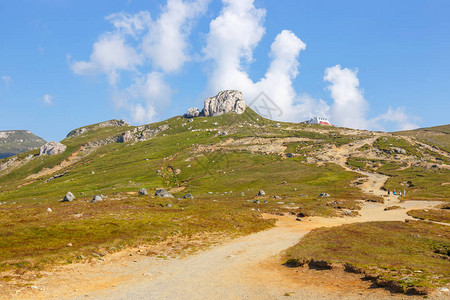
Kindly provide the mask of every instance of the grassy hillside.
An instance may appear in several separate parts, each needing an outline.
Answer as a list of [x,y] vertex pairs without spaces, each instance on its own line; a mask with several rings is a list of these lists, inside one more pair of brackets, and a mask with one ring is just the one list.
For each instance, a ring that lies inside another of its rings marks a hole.
[[450,230],[448,226],[412,221],[414,222],[378,222],[358,223],[329,228],[321,228],[312,231],[298,244],[287,251],[286,259],[290,265],[297,266],[309,263],[312,266],[321,266],[325,268],[333,268],[333,264],[339,263],[345,265],[347,271],[364,274],[366,279],[370,279],[380,286],[385,286],[396,292],[403,292],[415,294],[425,294],[426,289],[439,286],[444,286],[450,282],[450,264],[448,260],[450,247]]
[[[140,127],[130,126],[114,120],[77,129],[61,142],[68,147],[64,153],[52,156],[38,156],[36,150],[0,160],[0,271],[16,270],[18,278],[28,270],[40,269],[55,263],[69,263],[79,260],[95,258],[101,253],[113,252],[131,245],[160,243],[177,236],[191,237],[207,234],[231,236],[251,233],[273,226],[273,221],[261,219],[261,212],[280,213],[290,212],[313,216],[339,216],[358,213],[359,205],[357,200],[383,201],[381,197],[362,193],[354,182],[364,180],[365,176],[351,170],[358,168],[392,175],[386,186],[408,185],[408,196],[420,195],[424,199],[445,199],[450,197],[449,185],[444,184],[450,174],[446,166],[448,157],[411,142],[387,134],[315,125],[274,122],[261,117],[249,109],[242,115],[231,113],[216,117],[199,117],[191,121],[178,117]],[[153,195],[157,188],[166,188],[175,198],[158,198]],[[69,190],[77,197],[73,202],[65,203],[59,202]],[[94,195],[104,195],[102,202],[90,203]],[[137,192],[142,187],[149,191],[149,196],[138,196]],[[194,199],[183,198],[186,193],[194,194]],[[319,193],[328,193],[332,197],[319,197]],[[258,191],[264,189],[265,195],[259,196]]]
[[450,152],[450,123],[449,125],[445,125],[426,128],[423,128],[412,130],[396,132],[393,134],[413,137],[420,141],[422,141],[428,144],[436,146],[445,151]]
[[7,157],[16,155],[40,147],[46,143],[45,140],[37,136],[26,130],[11,130],[7,131],[0,131],[0,159]]

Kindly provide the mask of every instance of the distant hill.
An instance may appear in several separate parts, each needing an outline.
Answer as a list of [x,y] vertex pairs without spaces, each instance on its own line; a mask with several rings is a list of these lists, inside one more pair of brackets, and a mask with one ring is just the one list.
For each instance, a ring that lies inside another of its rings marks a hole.
[[436,146],[450,153],[450,124],[447,125],[437,126],[433,127],[423,128],[412,130],[395,132],[394,134],[413,137],[420,141]]
[[22,153],[40,147],[46,143],[46,141],[27,130],[10,130],[6,131],[0,131],[0,159]]

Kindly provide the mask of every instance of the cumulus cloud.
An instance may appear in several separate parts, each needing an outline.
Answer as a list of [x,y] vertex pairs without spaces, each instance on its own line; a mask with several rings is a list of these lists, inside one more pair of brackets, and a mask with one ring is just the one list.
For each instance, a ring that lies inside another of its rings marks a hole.
[[369,129],[369,123],[367,119],[368,103],[363,96],[363,92],[359,87],[359,81],[356,70],[351,70],[347,68],[343,68],[339,65],[338,65],[325,69],[324,80],[330,83],[327,88],[331,93],[331,97],[333,101],[331,108],[331,116],[334,122],[340,126],[343,126],[352,128]]
[[404,130],[409,130],[419,128],[419,125],[415,122],[419,120],[417,117],[411,115],[406,112],[405,108],[401,107],[394,109],[391,107],[389,107],[387,112],[373,119],[374,127],[380,130],[385,130],[384,126],[380,125],[380,122],[385,123],[390,123],[394,125],[395,129],[399,131]]
[[188,39],[190,32],[192,20],[205,12],[209,0],[186,1],[178,0],[168,0],[167,4],[162,13],[159,19],[152,23],[148,32],[144,37],[142,43],[143,53],[151,60],[153,65],[165,72],[174,72],[179,71],[186,61],[190,59],[188,52]]
[[79,61],[72,64],[72,69],[76,74],[83,75],[92,75],[100,72],[104,73],[108,76],[108,80],[111,85],[116,84],[119,78],[118,72],[125,70],[135,70],[135,67],[142,62],[142,56],[139,55],[134,48],[126,44],[124,37],[116,33],[108,33],[101,36],[98,41],[93,44],[93,51],[90,57],[90,61]]
[[223,0],[224,6],[219,16],[211,21],[206,45],[203,50],[206,59],[212,61],[211,70],[211,76],[209,76],[209,89],[211,93],[226,89],[237,89],[242,91],[246,100],[257,110],[261,92],[268,97],[279,112],[271,117],[281,120],[299,121],[309,117],[313,114],[325,115],[329,108],[323,100],[316,100],[305,94],[298,95],[293,87],[293,81],[298,74],[300,52],[306,49],[306,44],[292,32],[285,29],[274,38],[269,55],[271,63],[264,77],[255,83],[251,80],[245,66],[253,61],[253,52],[265,33],[264,21],[266,10],[254,7],[254,0]]
[[44,104],[48,105],[52,105],[53,103],[53,96],[48,94],[46,94],[42,97],[42,102],[43,100]]
[[[186,62],[190,60],[188,39],[193,20],[206,11],[209,0],[168,0],[158,19],[153,20],[149,12],[145,10],[135,14],[120,12],[109,15],[105,19],[113,25],[114,30],[101,34],[93,46],[92,53],[87,61],[76,61],[71,63],[71,67],[74,73],[81,75],[93,75],[101,73],[106,75],[113,92],[112,98],[118,108],[128,110],[134,121],[140,123],[151,121],[158,108],[170,102],[173,91],[165,79],[165,75],[171,73],[179,71]],[[133,80],[129,87],[121,90],[118,87],[121,82],[121,75],[125,71]]]
[[6,84],[5,85],[9,86],[9,85],[11,81],[11,77],[7,75],[2,75],[4,76],[1,76],[2,81]]

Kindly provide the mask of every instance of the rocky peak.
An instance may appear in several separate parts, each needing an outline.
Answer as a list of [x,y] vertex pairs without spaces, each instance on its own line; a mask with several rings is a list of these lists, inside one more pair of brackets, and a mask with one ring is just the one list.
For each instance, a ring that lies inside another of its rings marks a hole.
[[128,126],[130,125],[123,120],[118,120],[112,119],[114,120],[110,120],[99,123],[91,126],[78,128],[71,131],[66,137],[67,138],[72,138],[77,137],[89,131],[94,130],[105,127],[115,127],[124,126]]
[[189,118],[200,116],[218,116],[226,113],[233,112],[239,114],[245,113],[247,106],[243,98],[242,92],[235,90],[226,90],[218,93],[216,96],[205,99],[204,104],[204,108],[201,112],[196,108],[190,108],[184,116],[184,117]]

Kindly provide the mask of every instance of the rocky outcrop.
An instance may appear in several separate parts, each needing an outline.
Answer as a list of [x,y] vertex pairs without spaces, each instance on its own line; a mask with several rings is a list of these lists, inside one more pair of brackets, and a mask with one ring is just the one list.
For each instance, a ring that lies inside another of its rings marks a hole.
[[198,108],[189,108],[187,112],[184,116],[186,118],[192,118],[200,116],[200,112]]
[[150,125],[147,125],[139,126],[131,130],[124,132],[120,138],[119,136],[118,142],[124,143],[127,142],[133,141],[135,142],[148,140],[150,138],[170,128],[169,125],[165,124],[158,127],[154,128]]
[[95,130],[100,128],[109,127],[130,126],[130,125],[123,120],[108,120],[88,127],[84,127],[72,130],[66,137],[67,138],[72,138],[80,136],[89,131]]
[[234,112],[238,114],[242,114],[245,110],[247,106],[240,91],[232,90],[227,90],[219,93],[214,97],[207,98],[204,103],[204,110],[203,112],[205,116],[218,116],[230,112]]
[[51,141],[40,147],[40,151],[39,155],[41,156],[46,155],[55,155],[63,153],[66,149],[67,148],[64,144],[57,142]]
[[216,96],[207,98],[204,102],[204,109],[200,112],[198,108],[189,108],[187,112],[184,116],[186,118],[192,118],[200,116],[219,116],[226,113],[233,112],[239,114],[245,113],[247,106],[243,98],[242,92],[235,90],[226,90],[218,93]]

